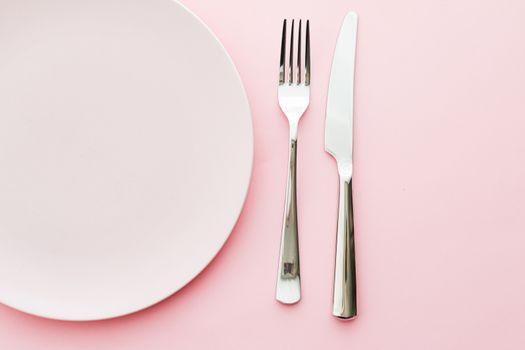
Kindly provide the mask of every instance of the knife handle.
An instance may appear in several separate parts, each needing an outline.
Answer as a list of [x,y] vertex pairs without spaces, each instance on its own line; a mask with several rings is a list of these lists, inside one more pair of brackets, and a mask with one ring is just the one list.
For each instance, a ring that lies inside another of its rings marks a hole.
[[279,267],[277,279],[276,294],[276,299],[280,302],[286,304],[293,304],[298,302],[301,296],[299,254],[298,235],[297,208],[296,187],[297,136],[297,124],[290,124],[290,140],[288,177],[286,191],[285,206],[281,238],[281,242],[279,260]]
[[353,207],[352,202],[352,176],[340,175],[339,208],[337,233],[336,254],[335,271],[333,295],[333,315],[341,319],[351,319],[357,315],[356,278],[354,232]]

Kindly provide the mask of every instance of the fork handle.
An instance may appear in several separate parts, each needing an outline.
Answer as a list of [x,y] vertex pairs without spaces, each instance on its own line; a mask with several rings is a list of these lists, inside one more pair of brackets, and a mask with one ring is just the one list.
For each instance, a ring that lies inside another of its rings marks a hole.
[[290,140],[288,177],[286,190],[285,207],[281,237],[281,241],[279,261],[279,266],[276,290],[276,299],[280,302],[286,304],[292,304],[298,302],[301,296],[300,279],[299,251],[298,240],[297,208],[296,187],[296,172],[297,150],[297,124],[290,124]]
[[353,207],[352,198],[352,180],[351,176],[345,175],[340,175],[339,208],[337,233],[336,254],[335,271],[333,295],[333,315],[342,319],[349,319],[357,316],[356,277],[355,256],[354,233]]

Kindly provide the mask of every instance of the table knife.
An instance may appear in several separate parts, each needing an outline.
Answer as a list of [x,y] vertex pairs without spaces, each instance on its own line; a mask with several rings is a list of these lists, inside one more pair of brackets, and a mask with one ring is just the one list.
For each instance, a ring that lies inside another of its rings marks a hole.
[[354,226],[352,200],[352,175],[353,109],[354,79],[357,29],[357,15],[351,12],[346,15],[338,37],[331,70],[326,113],[325,138],[325,150],[336,159],[339,176],[339,201],[335,269],[333,293],[333,315],[342,319],[350,319],[357,316],[356,277],[354,239]]

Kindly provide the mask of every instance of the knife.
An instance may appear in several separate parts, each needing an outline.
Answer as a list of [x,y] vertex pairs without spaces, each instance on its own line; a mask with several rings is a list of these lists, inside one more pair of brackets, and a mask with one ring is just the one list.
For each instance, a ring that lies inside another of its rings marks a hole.
[[331,70],[326,113],[325,138],[325,150],[336,159],[340,181],[339,182],[339,207],[337,231],[336,256],[333,295],[333,315],[342,319],[351,319],[357,315],[356,278],[354,240],[354,226],[352,200],[352,153],[353,131],[353,104],[355,60],[357,29],[357,13],[351,12],[346,15],[339,34]]

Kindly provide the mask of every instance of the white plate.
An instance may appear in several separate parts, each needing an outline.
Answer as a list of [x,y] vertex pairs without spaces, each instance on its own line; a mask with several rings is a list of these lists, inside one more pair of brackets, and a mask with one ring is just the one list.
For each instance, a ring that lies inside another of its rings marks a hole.
[[50,318],[70,320],[94,320],[124,315],[147,307],[167,297],[187,284],[213,259],[229,235],[240,213],[248,187],[252,161],[252,129],[248,103],[239,77],[227,53],[206,26],[181,5],[170,0],[8,0],[0,2],[0,301],[22,311]]

